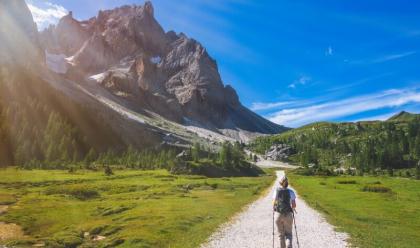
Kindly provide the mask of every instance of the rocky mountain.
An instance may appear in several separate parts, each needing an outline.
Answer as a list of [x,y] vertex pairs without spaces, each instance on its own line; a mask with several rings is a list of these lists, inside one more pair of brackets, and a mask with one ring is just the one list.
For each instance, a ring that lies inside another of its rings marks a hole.
[[239,140],[246,141],[255,136],[280,132],[284,128],[268,121],[249,110],[240,103],[238,95],[232,87],[224,84],[218,72],[217,63],[200,43],[184,34],[178,34],[172,31],[165,32],[155,19],[153,6],[149,1],[142,6],[125,6],[112,10],[100,11],[97,16],[85,21],[76,21],[71,12],[62,18],[56,26],[51,26],[39,33],[28,8],[24,0],[0,1],[0,110],[0,165],[41,161],[67,161],[78,161],[95,153],[124,151],[129,145],[138,149],[166,145],[185,146],[197,141],[215,149],[223,140]]
[[74,19],[71,12],[60,20],[57,26],[52,26],[41,33],[41,39],[49,57],[56,56],[65,56],[67,70],[65,76],[79,82],[84,81],[93,81],[124,102],[124,106],[133,111],[146,110],[156,113],[166,119],[182,125],[192,125],[211,130],[238,139],[260,134],[278,133],[284,128],[270,122],[250,111],[241,104],[237,94],[231,86],[223,84],[216,62],[199,42],[188,37],[184,34],[177,34],[173,31],[165,32],[154,17],[154,8],[150,2],[146,2],[143,6],[125,6],[111,10],[100,11],[97,16],[85,21],[79,21]]

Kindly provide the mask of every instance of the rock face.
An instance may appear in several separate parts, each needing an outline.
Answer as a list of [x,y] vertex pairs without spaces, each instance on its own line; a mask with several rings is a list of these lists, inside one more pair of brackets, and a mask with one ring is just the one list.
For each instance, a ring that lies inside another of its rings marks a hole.
[[63,17],[59,22],[56,27],[51,26],[46,29],[42,31],[41,36],[42,42],[47,49],[49,53],[53,53],[57,54],[61,53],[69,56],[73,55],[82,47],[84,43],[89,37],[89,31],[86,27],[87,23],[82,23],[73,18],[72,12],[69,12],[69,14]]
[[265,155],[265,158],[269,160],[279,161],[283,160],[288,159],[289,156],[293,154],[293,149],[289,146],[285,144],[275,144],[268,149]]
[[240,102],[237,94],[231,86],[225,86],[220,76],[216,62],[199,42],[182,34],[177,34],[173,31],[165,32],[154,17],[154,10],[151,2],[147,2],[142,6],[125,6],[111,10],[100,11],[96,17],[80,22],[73,19],[71,13],[63,18],[56,27],[51,27],[41,35],[47,50],[72,57],[71,62],[76,70],[87,78],[98,75],[93,77],[100,84],[114,94],[127,100],[138,108],[148,109],[159,114],[164,117],[182,124],[188,123],[214,129],[240,129],[248,132],[263,133],[277,133],[284,128],[270,122],[247,109]]
[[44,61],[45,57],[40,45],[37,28],[30,11],[24,0],[0,0],[0,64],[17,64],[25,66],[35,66],[33,65]]

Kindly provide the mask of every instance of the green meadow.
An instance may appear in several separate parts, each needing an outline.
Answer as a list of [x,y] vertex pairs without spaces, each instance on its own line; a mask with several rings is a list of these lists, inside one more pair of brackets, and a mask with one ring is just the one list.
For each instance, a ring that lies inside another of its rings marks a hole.
[[330,223],[336,225],[340,231],[344,231],[350,234],[350,241],[354,246],[361,247],[419,247],[420,241],[420,181],[403,178],[383,177],[373,177],[367,176],[363,177],[351,176],[328,177],[310,176],[301,176],[292,172],[288,174],[293,186],[298,192],[311,206],[324,213]]
[[210,178],[199,176],[187,176],[171,175],[165,170],[143,171],[126,170],[114,171],[114,175],[106,177],[103,171],[77,171],[72,173],[58,170],[19,170],[15,168],[0,169],[0,206],[8,206],[8,210],[0,215],[0,223],[15,223],[21,227],[25,235],[0,242],[15,247],[25,247],[34,245],[44,245],[48,247],[181,247],[195,247],[204,242],[215,229],[246,205],[259,197],[262,192],[272,184],[274,177],[272,173],[258,177]]

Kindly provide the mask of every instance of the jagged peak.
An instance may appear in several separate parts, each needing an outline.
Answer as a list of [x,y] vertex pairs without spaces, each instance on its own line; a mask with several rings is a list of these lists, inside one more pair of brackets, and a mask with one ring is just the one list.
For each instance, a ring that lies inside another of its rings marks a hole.
[[145,12],[152,16],[154,16],[154,8],[151,2],[152,1],[146,1],[144,5],[144,7],[143,7]]

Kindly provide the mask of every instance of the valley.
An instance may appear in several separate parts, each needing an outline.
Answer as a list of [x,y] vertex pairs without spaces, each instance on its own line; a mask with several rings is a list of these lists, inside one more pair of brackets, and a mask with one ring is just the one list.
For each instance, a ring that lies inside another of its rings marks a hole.
[[[163,170],[144,171],[114,170],[114,175],[106,176],[102,171],[96,172],[83,170],[74,172],[41,170],[22,171],[15,168],[0,169],[0,205],[9,206],[7,211],[0,214],[0,242],[11,247],[30,247],[35,245],[51,247],[196,247],[207,239],[214,230],[247,204],[258,198],[271,184],[274,177],[268,170],[265,176],[250,178],[209,178],[201,176],[172,175]],[[11,233],[3,234],[2,231],[11,231],[11,225],[23,228],[24,236]],[[2,222],[12,223],[4,230]]]
[[[306,40],[316,30],[288,29],[283,38],[270,47],[270,34],[281,35],[282,26],[294,23],[269,21],[257,14],[269,5],[248,5],[253,8],[245,14],[253,24],[234,28],[218,22],[217,30],[227,28],[229,36],[246,29],[240,39],[252,39],[251,45],[263,43],[258,49],[265,58],[246,52],[248,47],[226,39],[217,32],[203,36],[210,41],[199,41],[180,30],[171,30],[172,23],[188,30],[186,23],[165,19],[167,7],[156,1],[162,12],[157,14],[151,1],[123,1],[125,6],[90,4],[90,11],[78,7],[73,12],[52,1],[0,0],[0,248],[48,247],[67,248],[109,247],[170,248],[251,248],[280,246],[278,231],[274,226],[273,195],[281,180],[287,188],[287,177],[297,196],[293,247],[329,247],[417,247],[420,242],[420,115],[416,110],[420,101],[418,81],[402,72],[413,65],[400,68],[407,85],[402,89],[384,89],[380,92],[339,99],[353,93],[349,88],[360,86],[370,89],[389,81],[366,83],[370,80],[394,75],[378,69],[382,76],[366,76],[365,65],[378,66],[416,55],[418,49],[375,59],[350,60],[337,48],[337,55],[329,40]],[[195,1],[232,17],[242,13],[225,9],[232,4],[243,4],[249,1],[227,1],[226,6],[216,1]],[[294,33],[305,34],[304,42],[328,47],[305,49],[294,39],[292,47],[283,46],[282,41]],[[39,23],[44,20],[41,15],[53,15],[54,23],[40,28]],[[219,21],[200,12],[193,15],[198,21]],[[289,207],[286,218],[291,219],[292,192],[282,202]],[[351,79],[357,68],[361,69],[363,79]],[[311,70],[326,73],[318,78],[307,75]],[[330,66],[337,62],[338,68],[314,68],[319,64]],[[228,70],[242,72],[241,78]],[[413,30],[408,37],[416,37],[418,32]],[[223,53],[235,53],[236,60]],[[336,76],[333,86],[327,81]],[[351,67],[343,77],[345,66]],[[313,99],[309,96],[326,95]],[[345,80],[354,80],[346,86]],[[195,29],[205,32],[205,27]]]

